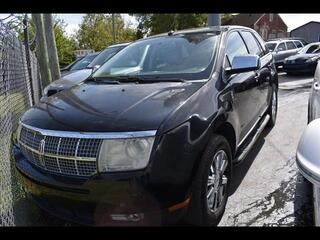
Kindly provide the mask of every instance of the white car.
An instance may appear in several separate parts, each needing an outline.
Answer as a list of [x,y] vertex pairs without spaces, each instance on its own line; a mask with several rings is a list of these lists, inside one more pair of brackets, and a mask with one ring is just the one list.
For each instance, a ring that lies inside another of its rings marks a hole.
[[308,108],[308,125],[303,133],[299,143],[296,155],[296,161],[298,168],[300,172],[307,180],[311,182],[313,186],[314,200],[314,207],[315,225],[320,227],[320,66],[318,63],[316,70],[310,94]]

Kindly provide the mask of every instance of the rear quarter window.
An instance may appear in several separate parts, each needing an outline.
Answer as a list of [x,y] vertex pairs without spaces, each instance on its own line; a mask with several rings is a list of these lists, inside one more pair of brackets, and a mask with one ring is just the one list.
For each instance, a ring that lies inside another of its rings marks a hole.
[[303,46],[301,42],[299,41],[294,41],[294,42],[297,47],[298,48],[302,48]]

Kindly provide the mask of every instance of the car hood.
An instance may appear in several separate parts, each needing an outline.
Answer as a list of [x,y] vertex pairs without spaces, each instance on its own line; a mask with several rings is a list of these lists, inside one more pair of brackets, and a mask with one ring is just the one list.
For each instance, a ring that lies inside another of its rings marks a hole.
[[164,82],[143,84],[127,83],[116,85],[90,82],[77,85],[69,89],[56,94],[54,96],[47,98],[26,112],[21,119],[22,122],[31,126],[43,129],[65,131],[96,132],[114,132],[135,131],[156,130],[169,114],[180,106],[205,83],[203,82],[189,82],[185,83],[175,82]]
[[52,82],[49,86],[50,89],[64,89],[69,88],[84,81],[86,79],[91,75],[92,71],[91,69],[82,69],[68,74],[57,80]]
[[311,58],[315,56],[319,56],[319,54],[297,54],[292,56],[291,56],[286,59],[289,60],[305,60]]

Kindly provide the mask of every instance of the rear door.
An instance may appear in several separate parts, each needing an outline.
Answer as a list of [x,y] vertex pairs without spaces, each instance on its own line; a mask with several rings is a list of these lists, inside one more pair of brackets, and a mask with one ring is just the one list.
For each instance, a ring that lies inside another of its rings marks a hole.
[[253,101],[255,101],[256,105],[256,113],[255,118],[257,119],[261,117],[265,112],[267,108],[269,101],[268,102],[269,97],[269,93],[271,90],[271,85],[269,84],[271,76],[272,53],[266,54],[258,41],[251,31],[243,30],[241,34],[245,42],[250,54],[258,55],[260,59],[260,69],[255,72],[255,83],[257,91],[253,92],[254,97]]
[[289,57],[290,56],[295,55],[298,51],[299,50],[296,46],[293,41],[286,41],[287,50],[285,54],[285,58]]

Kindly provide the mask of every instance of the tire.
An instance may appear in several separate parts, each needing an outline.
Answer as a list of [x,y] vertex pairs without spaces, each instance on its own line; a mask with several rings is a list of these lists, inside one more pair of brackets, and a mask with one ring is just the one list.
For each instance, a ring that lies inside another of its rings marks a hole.
[[[232,173],[232,156],[229,144],[223,136],[214,134],[208,144],[201,158],[199,166],[191,190],[191,200],[188,211],[187,220],[190,224],[201,226],[216,226],[222,218],[229,194],[230,185]],[[207,186],[210,180],[209,176],[212,174],[211,167],[212,165],[215,174],[217,175],[216,167],[211,164],[220,157],[217,156],[221,156],[224,161],[220,161],[226,163],[225,171],[220,176],[218,184],[211,180],[212,186]],[[218,196],[213,188],[220,185],[220,187],[215,188],[221,190],[222,196],[219,202],[215,201],[216,203],[220,202],[215,210],[210,210],[207,194],[211,193],[211,200],[214,200],[214,196]],[[225,177],[227,181],[225,184]]]
[[275,125],[276,121],[278,105],[278,100],[277,87],[274,83],[272,86],[272,94],[271,98],[267,112],[268,115],[269,113],[270,118],[268,123],[267,126],[268,127],[272,128]]

